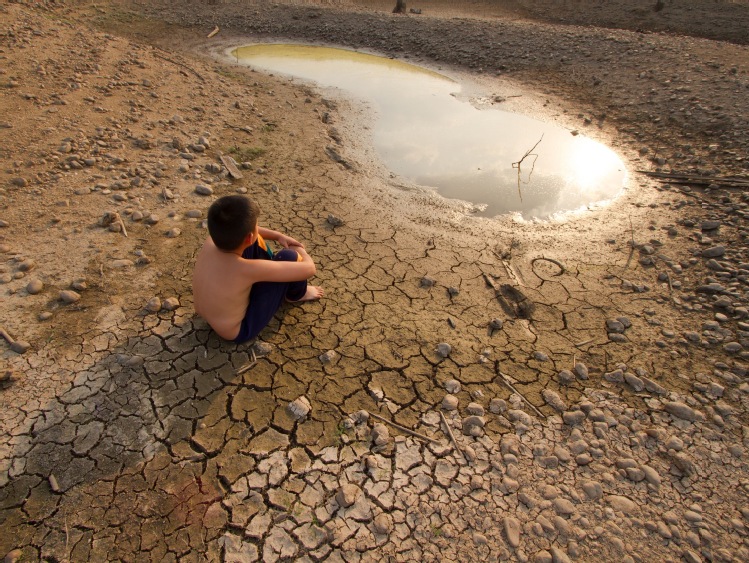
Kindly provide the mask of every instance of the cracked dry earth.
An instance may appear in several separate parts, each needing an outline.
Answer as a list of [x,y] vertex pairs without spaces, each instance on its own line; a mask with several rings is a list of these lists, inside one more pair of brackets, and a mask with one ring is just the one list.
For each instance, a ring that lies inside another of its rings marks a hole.
[[[69,11],[2,5],[2,173],[0,323],[15,344],[3,348],[0,435],[0,553],[9,561],[257,561],[505,560],[528,561],[749,561],[746,447],[748,401],[745,219],[747,204],[741,192],[717,186],[706,190],[657,185],[644,178],[615,204],[572,223],[539,225],[476,219],[428,192],[400,190],[363,162],[343,117],[357,110],[304,86],[135,42],[85,26]],[[251,346],[221,342],[191,310],[190,275],[193,257],[205,234],[203,214],[215,197],[240,191],[260,201],[264,224],[303,239],[318,263],[317,281],[327,289],[324,301],[286,308]],[[231,179],[219,156],[234,155],[242,164],[242,179]],[[564,263],[565,269],[533,259],[543,255]],[[420,434],[413,437],[374,414]]]

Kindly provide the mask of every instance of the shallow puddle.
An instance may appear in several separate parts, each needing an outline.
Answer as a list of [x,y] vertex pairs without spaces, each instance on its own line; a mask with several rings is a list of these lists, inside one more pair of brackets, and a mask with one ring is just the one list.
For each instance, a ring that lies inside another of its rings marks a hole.
[[435,188],[442,196],[471,202],[482,216],[516,213],[527,219],[535,218],[546,219],[556,214],[572,211],[612,199],[622,190],[626,177],[625,166],[619,157],[606,146],[580,135],[574,136],[568,130],[522,115],[494,109],[480,109],[457,97],[461,89],[459,84],[442,75],[408,63],[348,50],[300,45],[261,44],[241,47],[230,52],[237,61],[262,70],[290,75],[328,87],[338,88],[367,102],[377,115],[371,127],[375,148],[390,171],[421,185]]

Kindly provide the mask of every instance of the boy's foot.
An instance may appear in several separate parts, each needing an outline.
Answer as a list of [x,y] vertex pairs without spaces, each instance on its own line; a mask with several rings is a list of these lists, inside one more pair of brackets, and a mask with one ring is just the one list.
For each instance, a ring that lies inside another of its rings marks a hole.
[[316,300],[320,299],[324,294],[324,292],[322,288],[318,286],[308,286],[305,295],[301,298],[294,301],[286,300],[293,303],[297,303]]

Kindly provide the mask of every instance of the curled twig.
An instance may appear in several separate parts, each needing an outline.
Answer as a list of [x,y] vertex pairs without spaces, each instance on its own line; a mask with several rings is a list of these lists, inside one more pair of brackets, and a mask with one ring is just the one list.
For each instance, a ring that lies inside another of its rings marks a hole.
[[563,275],[566,271],[566,267],[563,264],[556,260],[549,258],[543,257],[537,257],[531,260],[532,269],[537,261],[544,261],[549,262],[557,266],[561,270],[557,273],[551,275],[556,276]]

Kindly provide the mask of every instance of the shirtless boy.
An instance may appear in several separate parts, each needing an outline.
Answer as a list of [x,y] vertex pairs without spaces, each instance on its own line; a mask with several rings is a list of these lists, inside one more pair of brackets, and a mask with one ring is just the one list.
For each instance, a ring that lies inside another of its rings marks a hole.
[[[257,226],[259,209],[256,203],[245,196],[233,195],[219,198],[210,207],[208,213],[209,236],[198,254],[193,275],[193,293],[195,310],[222,338],[240,343],[254,338],[270,321],[284,300],[295,302],[311,301],[322,297],[323,291],[320,287],[307,285],[307,280],[316,273],[315,264],[300,242],[279,232]],[[274,240],[284,248],[274,255],[265,244],[265,240]]]

